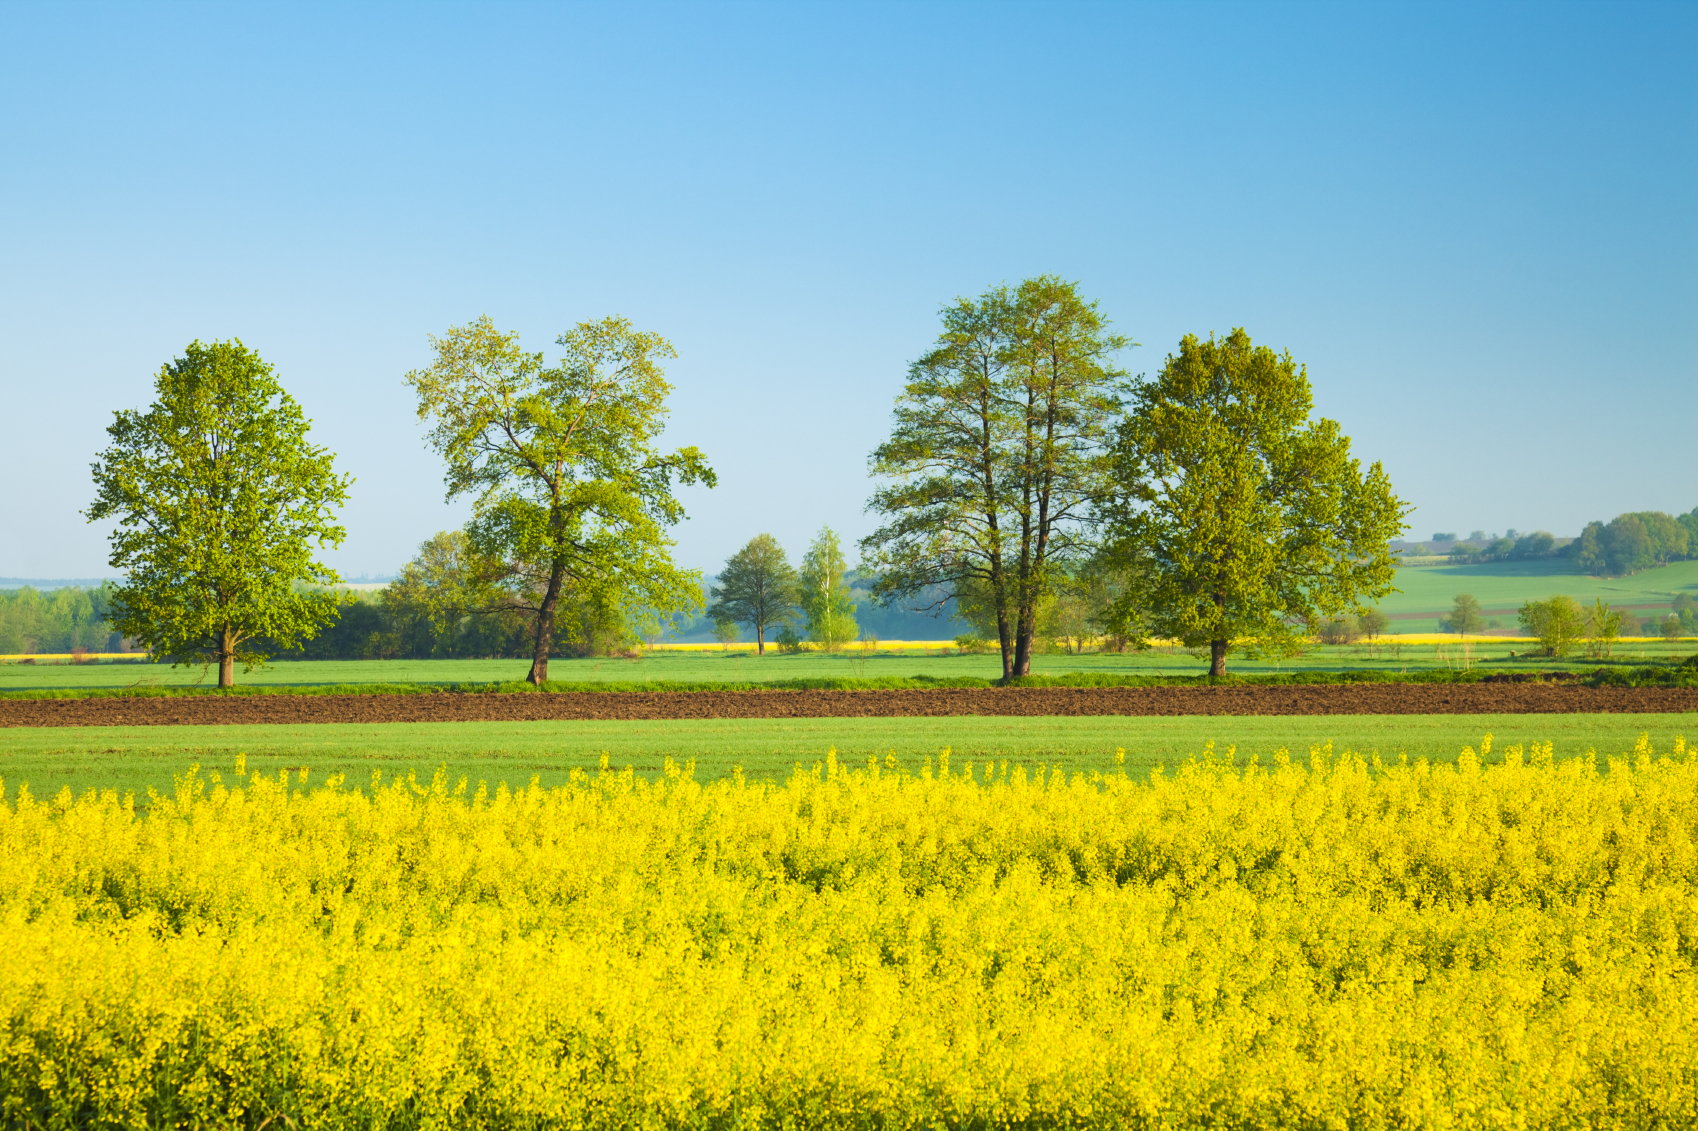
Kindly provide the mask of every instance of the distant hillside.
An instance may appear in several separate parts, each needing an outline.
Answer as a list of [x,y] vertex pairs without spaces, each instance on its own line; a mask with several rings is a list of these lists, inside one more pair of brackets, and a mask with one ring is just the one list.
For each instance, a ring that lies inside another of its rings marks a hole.
[[46,579],[36,578],[20,578],[0,577],[0,589],[20,589],[26,587],[44,591],[66,588],[97,588],[107,581],[117,582],[117,578]]
[[1587,605],[1600,598],[1616,608],[1626,610],[1635,621],[1667,613],[1674,598],[1684,593],[1698,600],[1698,560],[1680,561],[1620,578],[1601,578],[1574,573],[1572,563],[1561,558],[1462,565],[1442,565],[1399,569],[1394,583],[1402,590],[1385,598],[1378,606],[1390,619],[1389,632],[1438,632],[1437,620],[1449,612],[1457,595],[1470,594],[1478,600],[1488,621],[1497,619],[1500,632],[1517,629],[1517,609],[1526,602],[1565,594]]

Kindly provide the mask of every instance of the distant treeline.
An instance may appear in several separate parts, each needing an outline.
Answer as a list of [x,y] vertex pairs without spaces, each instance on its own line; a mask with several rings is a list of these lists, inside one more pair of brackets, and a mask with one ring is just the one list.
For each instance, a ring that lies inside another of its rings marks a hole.
[[107,622],[111,589],[108,583],[95,588],[60,588],[44,592],[28,586],[13,590],[0,590],[0,654],[39,653],[70,653],[79,649],[90,652],[123,651],[123,641]]
[[[281,659],[528,658],[531,654],[532,621],[519,609],[444,612],[428,584],[406,571],[385,589],[351,594],[339,620],[298,650],[276,652]],[[567,657],[614,655],[636,649],[648,640],[707,642],[714,639],[714,626],[705,614],[669,625],[662,631],[645,635],[639,626],[641,618],[574,600],[564,597],[551,653]],[[958,620],[877,606],[870,597],[870,578],[851,573],[849,581],[858,603],[855,616],[859,637],[885,639],[952,639],[966,630]],[[712,578],[704,586],[711,591]]]
[[[531,621],[516,610],[441,614],[415,577],[403,576],[384,589],[347,593],[339,620],[299,650],[277,650],[276,657],[286,659],[529,658]],[[107,621],[111,587],[109,583],[95,588],[62,587],[44,592],[30,587],[0,591],[0,654],[111,652],[131,650]],[[557,656],[613,655],[640,645],[643,637],[629,619],[611,611],[574,607],[556,629]],[[885,639],[952,639],[966,630],[959,621],[875,605],[870,598],[868,578],[851,573],[850,582],[858,601],[856,619],[861,636]],[[712,641],[714,626],[704,615],[667,628],[666,640]]]
[[1698,509],[1677,516],[1655,511],[1627,512],[1607,522],[1589,522],[1578,538],[1562,540],[1543,530],[1520,535],[1512,529],[1503,537],[1484,537],[1478,532],[1468,540],[1456,540],[1455,534],[1435,534],[1434,542],[1453,543],[1447,554],[1451,563],[1474,564],[1503,561],[1561,558],[1572,562],[1575,572],[1603,577],[1624,576],[1674,561],[1698,557]]

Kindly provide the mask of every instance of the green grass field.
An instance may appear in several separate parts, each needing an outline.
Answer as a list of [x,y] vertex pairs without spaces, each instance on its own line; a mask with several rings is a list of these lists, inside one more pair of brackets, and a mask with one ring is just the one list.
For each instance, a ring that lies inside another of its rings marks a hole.
[[1658,611],[1665,612],[1676,596],[1683,593],[1698,598],[1698,560],[1682,561],[1622,578],[1596,578],[1574,573],[1567,562],[1549,559],[1530,561],[1399,569],[1395,583],[1400,590],[1381,601],[1378,607],[1389,616],[1417,614],[1413,619],[1392,619],[1391,632],[1437,632],[1436,620],[1450,610],[1457,594],[1471,593],[1504,629],[1517,629],[1516,608],[1530,600],[1543,600],[1561,593],[1588,605],[1600,598],[1615,606],[1654,604],[1657,610],[1632,610],[1636,620]]
[[1337,750],[1447,760],[1492,733],[1496,757],[1511,743],[1554,742],[1557,755],[1626,753],[1643,732],[1664,752],[1680,737],[1698,741],[1698,716],[1691,714],[1603,715],[1556,714],[1487,716],[1180,717],[833,719],[491,722],[194,727],[24,728],[0,729],[0,775],[10,796],[26,781],[37,796],[70,789],[169,790],[174,777],[195,764],[230,775],[238,753],[246,753],[248,770],[308,769],[308,783],[338,772],[360,785],[378,771],[387,778],[412,771],[426,778],[442,765],[456,778],[523,785],[536,775],[546,784],[559,782],[575,768],[594,768],[605,751],[614,767],[631,766],[647,776],[659,773],[666,758],[696,761],[701,780],[723,776],[740,764],[748,775],[781,779],[798,764],[812,765],[835,746],[841,759],[856,763],[891,754],[912,768],[949,746],[955,767],[970,759],[1062,766],[1070,770],[1111,769],[1117,748],[1125,749],[1128,768],[1145,769],[1202,752],[1208,742],[1266,758],[1282,747],[1306,758],[1309,747],[1331,742]]
[[[754,655],[718,652],[654,653],[638,659],[552,660],[551,680],[589,684],[665,681],[762,683],[807,678],[855,678],[923,676],[996,678],[1001,672],[995,655],[864,654],[854,648],[844,654]],[[524,660],[375,660],[371,661],[279,661],[237,678],[238,685],[279,686],[472,683],[521,680],[529,667]],[[0,692],[53,689],[106,689],[213,685],[200,669],[131,662],[68,663],[0,664]],[[1275,662],[1234,655],[1228,670],[1243,675],[1270,672],[1368,670],[1398,672],[1463,666],[1465,652],[1459,644],[1399,644],[1394,641],[1377,645],[1313,646],[1303,656]],[[1146,652],[1039,655],[1034,661],[1035,674],[1096,673],[1196,676],[1206,673],[1207,661],[1178,648],[1159,648]],[[1698,652],[1698,644],[1654,642],[1618,644],[1616,662],[1667,662]],[[1509,654],[1527,645],[1476,638],[1467,645],[1466,662],[1476,667],[1509,662]],[[1574,655],[1564,662],[1538,661],[1539,668],[1589,669],[1598,665]]]

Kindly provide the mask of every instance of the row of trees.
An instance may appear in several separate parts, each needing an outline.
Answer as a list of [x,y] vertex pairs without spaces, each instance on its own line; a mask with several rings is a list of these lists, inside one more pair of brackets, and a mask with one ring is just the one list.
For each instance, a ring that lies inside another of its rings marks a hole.
[[1476,531],[1466,541],[1457,541],[1454,534],[1434,534],[1434,541],[1454,543],[1447,552],[1450,561],[1459,565],[1565,557],[1577,572],[1598,576],[1623,576],[1677,560],[1698,556],[1698,507],[1679,516],[1653,511],[1627,512],[1608,522],[1595,521],[1587,524],[1579,537],[1561,543],[1547,531],[1518,534],[1513,530],[1501,538]]
[[[1156,635],[1208,649],[1213,674],[1224,672],[1226,653],[1243,639],[1266,651],[1289,650],[1312,624],[1365,611],[1393,577],[1387,542],[1403,529],[1404,507],[1377,463],[1364,471],[1335,422],[1312,419],[1307,373],[1289,356],[1254,344],[1242,329],[1221,339],[1186,336],[1153,380],[1130,380],[1114,358],[1130,342],[1111,331],[1094,303],[1051,276],[961,299],[944,309],[939,340],[911,368],[889,438],[871,454],[880,527],[860,544],[881,602],[953,609],[986,627],[1000,647],[1004,677],[1026,675],[1046,618],[1084,620],[1129,641]],[[511,641],[513,624],[529,628],[530,681],[547,679],[549,656],[612,625],[643,631],[701,606],[700,575],[673,563],[668,529],[682,518],[679,484],[714,484],[714,473],[698,449],[658,447],[670,386],[660,364],[676,354],[663,337],[636,329],[624,318],[581,323],[555,339],[562,353],[552,364],[485,317],[434,338],[428,366],[407,373],[428,442],[444,458],[448,499],[470,499],[473,519],[404,574],[384,608],[414,610],[383,631],[428,625],[434,640]],[[229,685],[236,662],[252,663],[274,648],[300,648],[345,611],[333,592],[338,575],[315,559],[322,545],[337,545],[349,479],[334,470],[331,453],[308,442],[306,419],[269,367],[240,342],[192,343],[157,379],[155,404],[117,414],[94,472],[97,493],[89,518],[117,520],[110,561],[127,579],[113,594],[112,623],[156,655],[180,661],[211,660]],[[810,552],[789,607],[807,615],[810,634],[828,643],[854,635],[845,564],[833,536],[823,557]],[[714,607],[722,621],[755,614],[734,579],[722,579]],[[770,595],[774,616],[785,612],[783,587]]]
[[1557,556],[1560,551],[1555,536],[1543,530],[1519,535],[1513,530],[1503,537],[1456,542],[1448,552],[1449,561],[1456,564],[1476,564],[1500,561],[1518,561],[1544,559]]
[[1239,640],[1268,652],[1289,652],[1310,626],[1328,617],[1365,612],[1367,603],[1389,591],[1394,570],[1387,543],[1404,529],[1405,507],[1377,463],[1363,470],[1335,421],[1310,419],[1312,399],[1306,371],[1288,355],[1255,345],[1241,328],[1221,339],[1186,336],[1153,380],[1130,380],[1113,359],[1129,343],[1071,283],[1045,276],[949,305],[935,346],[914,363],[896,407],[892,436],[872,454],[872,471],[886,483],[868,503],[883,524],[861,544],[883,599],[945,601],[993,626],[1005,678],[1028,675],[1042,609],[1085,577],[1113,591],[1107,628],[1126,639],[1171,638],[1209,652],[1211,675],[1224,674],[1227,655]]
[[[1569,605],[1578,610],[1580,605],[1567,596],[1552,598],[1557,603],[1558,613],[1549,613],[1549,602],[1532,602],[1519,609],[1521,624],[1533,635],[1543,637],[1528,620],[1529,612],[1536,618],[1555,618],[1554,623],[1560,626],[1573,622],[1575,617],[1588,618],[1599,628],[1610,628],[1608,639],[1612,642],[1624,632],[1635,631],[1648,636],[1660,635],[1671,640],[1698,634],[1698,602],[1683,593],[1674,599],[1668,612],[1644,618],[1633,618],[1624,609],[1611,612],[1608,603],[1599,599],[1589,611],[1568,616]],[[1459,594],[1454,599],[1452,610],[1439,621],[1439,629],[1462,636],[1474,635],[1494,626],[1496,622],[1488,622],[1477,598],[1470,594]],[[1576,640],[1586,633],[1570,634]],[[1591,638],[1600,638],[1602,633],[1592,633]]]
[[123,641],[108,621],[111,610],[113,589],[109,586],[88,589],[68,587],[43,592],[27,586],[16,590],[0,590],[0,654],[95,652],[120,651]]
[[1578,571],[1596,576],[1624,576],[1673,561],[1698,556],[1698,507],[1679,517],[1653,511],[1623,513],[1607,523],[1595,521],[1587,524],[1578,538],[1568,547]]

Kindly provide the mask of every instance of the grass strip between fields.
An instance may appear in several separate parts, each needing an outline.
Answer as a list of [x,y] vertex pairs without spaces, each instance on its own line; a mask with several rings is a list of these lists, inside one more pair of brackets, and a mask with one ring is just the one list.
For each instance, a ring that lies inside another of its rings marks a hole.
[[1146,675],[1094,672],[1031,676],[1008,680],[963,676],[820,677],[759,681],[659,680],[629,681],[550,681],[539,687],[523,681],[471,682],[352,683],[244,685],[228,688],[205,687],[33,688],[0,691],[0,699],[31,700],[118,698],[174,698],[283,695],[416,695],[443,692],[489,694],[709,692],[772,690],[920,690],[946,688],[988,689],[997,687],[1078,688],[1217,686],[1296,686],[1364,684],[1468,684],[1497,681],[1557,682],[1596,687],[1698,687],[1698,656],[1675,664],[1599,667],[1589,671],[1508,669],[1484,667],[1467,670],[1440,669],[1397,672],[1375,670],[1343,671],[1304,671],[1217,677]]
[[340,773],[355,785],[414,774],[427,781],[440,766],[454,779],[524,786],[534,777],[547,787],[564,783],[575,770],[594,771],[605,754],[611,765],[654,779],[669,760],[695,763],[697,778],[710,781],[742,770],[747,776],[779,781],[835,752],[844,764],[859,765],[872,758],[916,768],[948,747],[957,765],[969,760],[1062,768],[1071,773],[1122,769],[1139,774],[1210,752],[1269,760],[1282,748],[1299,758],[1324,745],[1394,762],[1401,757],[1447,763],[1491,733],[1493,761],[1515,745],[1551,742],[1558,757],[1620,754],[1646,734],[1657,750],[1668,750],[1678,737],[1698,741],[1698,716],[1690,714],[1567,714],[1340,716],[992,717],[518,721],[275,725],[8,728],[0,733],[0,781],[9,797],[25,782],[38,797],[69,790],[167,791],[194,764],[230,776],[241,754],[247,769],[274,777],[285,770],[309,786]]

